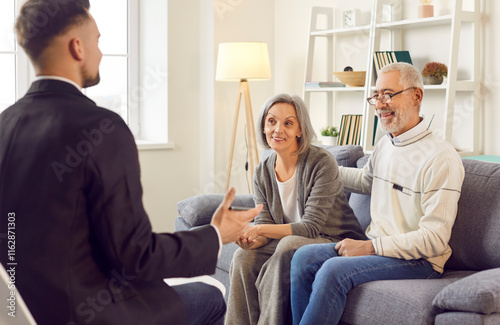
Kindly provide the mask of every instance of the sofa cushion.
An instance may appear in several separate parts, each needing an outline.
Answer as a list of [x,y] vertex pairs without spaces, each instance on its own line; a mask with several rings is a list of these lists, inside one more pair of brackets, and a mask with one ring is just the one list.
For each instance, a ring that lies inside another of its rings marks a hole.
[[450,245],[453,251],[446,268],[469,270],[486,270],[500,267],[500,240],[498,240],[500,232],[500,202],[499,198],[500,180],[500,164],[464,159],[463,161],[465,172],[465,176],[458,205],[457,217],[451,234]]
[[[209,224],[213,214],[223,200],[224,196],[223,194],[209,194],[207,195],[200,195],[188,198],[179,202],[177,206],[179,214],[183,217],[186,222],[192,226],[197,226]],[[235,196],[233,203],[234,206],[248,207],[251,208],[256,207],[253,199],[253,195],[249,194],[241,194]]]
[[497,268],[476,273],[453,283],[441,290],[438,295],[434,298],[433,305],[444,310],[472,312],[485,314],[500,313],[500,268]]
[[347,302],[341,320],[346,323],[353,324],[433,324],[435,315],[441,311],[432,305],[433,297],[446,286],[459,279],[451,277],[444,279],[402,280],[376,281],[365,283],[356,287],[349,292],[347,298]]

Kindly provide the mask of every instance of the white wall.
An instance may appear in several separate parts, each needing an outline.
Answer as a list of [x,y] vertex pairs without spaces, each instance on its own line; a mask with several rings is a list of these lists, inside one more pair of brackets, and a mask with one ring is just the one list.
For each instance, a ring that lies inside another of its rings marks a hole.
[[483,44],[481,49],[482,53],[482,73],[484,82],[480,92],[483,96],[483,118],[484,130],[483,134],[484,142],[484,154],[493,155],[500,155],[500,112],[499,108],[500,104],[500,41],[500,19],[497,18],[500,14],[500,1],[487,0],[483,0],[482,20],[483,24]]
[[[169,140],[175,143],[175,149],[159,150],[148,150],[139,152],[144,193],[143,202],[153,225],[153,230],[158,232],[174,230],[174,221],[177,214],[177,202],[199,193],[200,169],[200,57],[200,12],[199,1],[168,0],[168,102]],[[159,30],[158,39],[162,38]]]

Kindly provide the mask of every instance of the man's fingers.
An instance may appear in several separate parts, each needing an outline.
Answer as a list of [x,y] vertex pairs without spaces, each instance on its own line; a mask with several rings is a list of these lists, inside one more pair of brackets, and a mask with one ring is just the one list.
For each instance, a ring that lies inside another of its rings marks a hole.
[[242,212],[241,215],[243,219],[249,222],[253,221],[254,218],[261,212],[263,208],[263,204],[259,204],[259,205],[252,209],[245,211]]
[[227,209],[229,209],[231,205],[234,200],[235,194],[235,190],[232,186],[226,194],[221,204],[221,206]]

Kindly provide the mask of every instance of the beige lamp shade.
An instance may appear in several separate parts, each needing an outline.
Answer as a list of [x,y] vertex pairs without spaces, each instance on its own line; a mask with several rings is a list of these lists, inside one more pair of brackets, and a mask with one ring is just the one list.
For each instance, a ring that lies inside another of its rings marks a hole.
[[216,80],[225,81],[238,81],[244,79],[260,80],[271,79],[270,63],[267,44],[262,42],[231,42],[227,43],[219,43],[216,76]]

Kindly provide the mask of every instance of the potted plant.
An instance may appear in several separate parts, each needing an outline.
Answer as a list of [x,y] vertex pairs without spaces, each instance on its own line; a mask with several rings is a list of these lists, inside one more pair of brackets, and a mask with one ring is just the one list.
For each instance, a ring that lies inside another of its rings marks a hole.
[[422,76],[426,79],[426,83],[429,84],[437,85],[442,83],[443,81],[443,77],[447,77],[447,67],[445,64],[436,62],[429,62],[431,63],[427,63],[422,71]]
[[336,127],[334,126],[329,126],[321,130],[322,142],[323,145],[337,145],[337,141],[339,133]]

